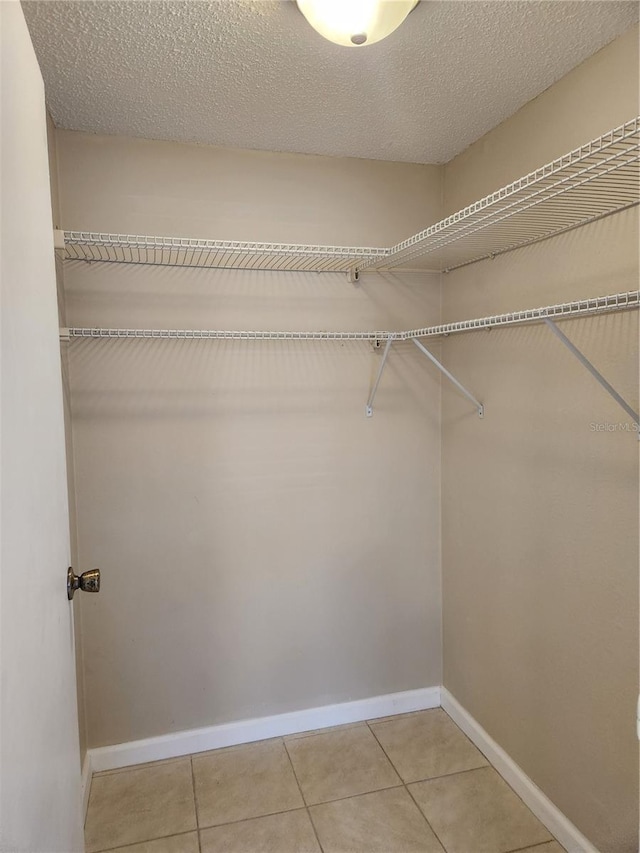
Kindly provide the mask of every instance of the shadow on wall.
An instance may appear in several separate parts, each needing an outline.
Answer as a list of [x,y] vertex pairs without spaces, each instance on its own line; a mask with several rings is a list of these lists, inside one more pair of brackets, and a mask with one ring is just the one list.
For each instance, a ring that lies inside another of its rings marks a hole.
[[[295,414],[304,417],[330,413],[347,419],[364,418],[364,406],[383,354],[368,341],[269,341],[126,339],[74,339],[68,344],[74,422],[93,419],[134,419],[258,417],[274,422]],[[403,416],[408,408],[429,416],[434,428],[439,422],[439,409],[430,402],[439,385],[439,373],[409,342],[396,342],[392,347],[375,401],[375,412]]]

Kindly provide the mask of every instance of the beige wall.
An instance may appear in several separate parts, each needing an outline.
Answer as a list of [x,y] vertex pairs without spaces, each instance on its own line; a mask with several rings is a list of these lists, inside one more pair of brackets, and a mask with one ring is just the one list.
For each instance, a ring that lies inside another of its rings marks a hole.
[[[638,848],[638,748],[634,724],[638,682],[638,443],[633,432],[592,432],[591,423],[628,422],[629,418],[545,327],[536,325],[451,337],[442,345],[446,365],[486,403],[486,418],[479,422],[472,408],[451,389],[443,386],[443,558],[444,684],[552,800],[604,853],[635,853]],[[635,29],[597,54],[445,167],[445,207],[448,213],[638,114],[638,33]],[[443,276],[443,320],[458,319],[549,304],[579,297],[638,288],[638,210],[609,218],[556,239]],[[638,318],[634,311],[589,319],[562,322],[562,328],[636,409],[638,405]]]
[[[103,568],[101,595],[82,598],[84,669],[89,744],[93,747],[197,727],[441,683],[440,494],[439,376],[408,344],[395,347],[379,389],[374,418],[364,417],[364,407],[380,356],[365,343],[267,342],[74,341],[69,347],[80,565]],[[80,229],[220,238],[386,245],[440,217],[441,171],[435,167],[257,153],[57,132],[63,227]],[[439,276],[368,276],[355,288],[341,274],[249,273],[73,263],[65,268],[68,322],[74,325],[207,328],[330,329],[398,328],[439,318]]]

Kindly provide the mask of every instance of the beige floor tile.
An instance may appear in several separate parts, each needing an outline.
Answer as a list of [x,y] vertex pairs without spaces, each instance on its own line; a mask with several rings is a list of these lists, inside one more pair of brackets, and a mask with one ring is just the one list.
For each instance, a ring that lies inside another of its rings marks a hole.
[[486,767],[441,778],[410,784],[408,788],[448,853],[504,853],[553,839],[549,833],[493,768]]
[[321,853],[310,819],[305,809],[302,809],[201,830],[201,853]]
[[517,853],[566,853],[565,849],[556,841],[553,841],[532,847],[523,848],[517,851]]
[[310,807],[310,812],[324,853],[415,853],[443,853],[443,849],[431,829],[411,798],[403,787],[372,793]]
[[118,848],[117,851],[107,851],[107,853],[199,853],[198,836],[196,831],[186,834],[182,834]]
[[85,829],[86,853],[94,853],[120,846],[190,831],[197,829],[190,758],[179,761],[101,776],[93,778]]
[[387,721],[370,723],[371,728],[402,778],[406,782],[413,782],[488,765],[488,761],[448,716],[445,712],[438,708],[405,716]]
[[275,813],[298,808],[304,805],[291,765],[282,741],[278,739],[211,752],[206,755],[193,757],[196,797],[199,827],[206,827]]
[[383,751],[367,727],[355,727],[346,730],[316,735],[287,742],[287,746],[301,789],[308,804],[315,804],[400,785],[400,780]]

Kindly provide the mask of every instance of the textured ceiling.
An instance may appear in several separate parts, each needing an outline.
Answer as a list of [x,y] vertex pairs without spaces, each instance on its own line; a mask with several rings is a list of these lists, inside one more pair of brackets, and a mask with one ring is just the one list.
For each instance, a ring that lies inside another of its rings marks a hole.
[[637,2],[584,2],[493,0],[421,2],[397,32],[382,42],[359,49],[342,48],[325,41],[308,25],[291,0],[220,0],[213,2],[45,0],[23,0],[23,5],[45,81],[49,107],[59,128],[238,147],[427,163],[446,162],[638,20]]

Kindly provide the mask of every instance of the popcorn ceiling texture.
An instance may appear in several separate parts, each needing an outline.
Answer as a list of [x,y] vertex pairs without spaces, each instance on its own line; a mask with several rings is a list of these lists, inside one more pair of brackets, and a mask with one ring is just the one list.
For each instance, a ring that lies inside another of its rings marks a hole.
[[245,148],[428,163],[445,163],[639,19],[637,2],[421,2],[397,32],[383,42],[357,50],[335,46],[320,37],[306,22],[293,2],[219,0],[215,2],[115,2],[76,0],[23,0],[23,6],[45,81],[49,109],[58,128]]

